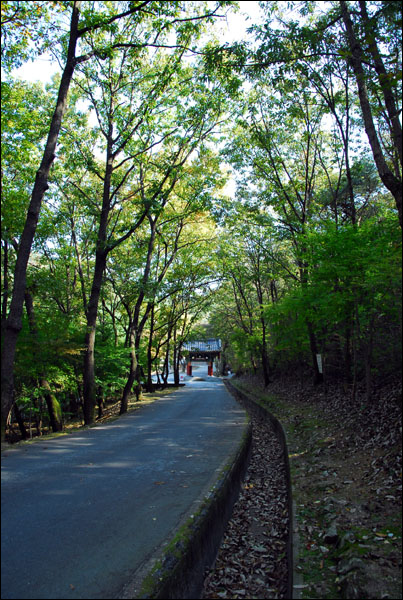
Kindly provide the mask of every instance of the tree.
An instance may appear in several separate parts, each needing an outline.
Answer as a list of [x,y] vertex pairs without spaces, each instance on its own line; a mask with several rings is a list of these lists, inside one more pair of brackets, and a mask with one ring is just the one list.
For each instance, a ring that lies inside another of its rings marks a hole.
[[[238,366],[248,368],[252,366],[253,370],[262,372],[265,386],[270,385],[272,374],[272,361],[270,357],[273,346],[269,324],[266,315],[268,305],[277,301],[278,293],[277,285],[278,267],[273,258],[276,243],[273,237],[274,229],[272,219],[263,209],[253,208],[243,198],[234,205],[226,220],[226,231],[221,235],[219,249],[217,256],[222,282],[214,302],[214,313],[222,311],[216,305],[223,302],[223,312],[229,316],[218,320],[218,334],[223,340],[231,343],[237,347],[237,358]],[[232,299],[228,298],[232,291]]]
[[[28,60],[33,59],[51,47],[57,35],[60,35],[60,23],[55,27],[56,23],[66,10],[65,3],[40,1],[35,2],[7,0],[1,3],[1,31],[2,43],[1,47],[2,67],[8,73]],[[57,34],[53,33],[56,28]]]
[[4,80],[1,84],[2,96],[1,128],[2,138],[2,171],[1,175],[2,191],[2,247],[4,255],[2,318],[2,337],[4,332],[7,317],[8,303],[10,291],[9,286],[10,274],[15,263],[15,255],[18,250],[18,238],[24,222],[26,205],[29,194],[29,185],[35,173],[35,162],[40,155],[43,144],[46,137],[46,129],[44,125],[48,118],[52,99],[51,94],[45,92],[40,84],[29,84],[19,81]]
[[[196,81],[189,68],[183,74],[178,67],[183,53],[182,49],[168,60],[165,69],[156,71],[155,64],[161,65],[161,57],[157,57],[155,63],[150,67],[148,59],[144,70],[136,68],[139,77],[146,82],[143,89],[138,85],[123,55],[120,70],[114,66],[113,71],[116,81],[113,85],[112,66],[101,102],[92,96],[106,141],[106,159],[103,174],[103,196],[97,239],[97,247],[93,281],[87,309],[87,323],[86,350],[84,368],[84,401],[86,422],[91,423],[96,399],[94,352],[96,320],[102,282],[108,254],[132,235],[146,218],[150,221],[151,235],[142,284],[146,285],[154,243],[157,222],[178,182],[187,159],[217,123],[221,108],[216,95],[212,103],[213,94]],[[123,407],[127,405],[127,399],[135,378],[136,367],[135,350],[135,340],[143,294],[140,293],[131,317],[130,331],[132,352],[130,375],[124,393]],[[178,85],[179,75],[191,77],[194,94],[187,110],[183,101],[184,84]],[[127,225],[122,217],[124,213],[132,215]],[[124,89],[124,98],[119,95],[120,89]],[[154,116],[155,111],[160,113],[157,121]]]
[[[212,286],[217,283],[217,276],[213,268],[214,252],[216,241],[214,224],[206,213],[199,210],[188,216],[174,259],[163,283],[156,288],[151,308],[147,354],[147,387],[152,390],[152,366],[160,366],[162,361],[162,376],[165,386],[168,380],[169,366],[173,365],[175,385],[179,384],[179,371],[182,346],[191,332],[193,326],[209,307],[213,293]],[[164,350],[164,359],[160,358],[161,350]]]
[[[55,157],[55,151],[63,117],[66,110],[68,90],[76,66],[96,57],[105,58],[115,49],[128,47],[122,36],[105,44],[105,37],[100,36],[100,46],[91,45],[90,36],[95,33],[119,34],[119,23],[125,22],[133,24],[144,21],[148,24],[142,30],[143,38],[138,37],[130,43],[130,47],[138,50],[149,45],[155,46],[160,43],[159,38],[174,24],[184,36],[201,20],[214,17],[219,5],[228,3],[220,3],[211,11],[181,17],[180,8],[176,2],[165,2],[162,9],[160,3],[148,0],[143,2],[130,2],[129,6],[119,3],[97,3],[97,12],[93,12],[85,6],[81,12],[81,2],[73,2],[67,48],[64,48],[65,64],[61,78],[56,106],[49,128],[49,132],[40,166],[37,172],[26,219],[20,241],[14,276],[14,284],[8,317],[4,333],[2,371],[2,424],[3,429],[13,401],[13,370],[15,351],[18,335],[21,328],[21,320],[24,300],[27,266],[42,204],[42,199],[48,187],[48,180],[50,169]],[[77,56],[76,51],[78,42],[85,43],[86,39],[89,45],[85,54]],[[5,15],[4,20],[13,23],[12,9]],[[87,382],[85,387],[90,394],[91,385]],[[92,305],[90,301],[88,309],[93,313]],[[124,32],[125,28],[123,24],[120,29],[120,33]]]
[[[366,52],[364,53],[363,45],[356,32],[357,25],[353,24],[352,15],[345,0],[340,0],[340,6],[349,48],[348,58],[351,63],[356,79],[359,97],[365,128],[379,175],[386,188],[390,191],[395,199],[401,227],[402,227],[402,130],[399,118],[400,110],[397,104],[398,80],[392,67],[388,72],[377,43],[379,24],[386,18],[391,26],[390,12],[382,8],[370,17],[368,11],[367,2],[363,1],[358,2],[360,10],[358,27],[362,28]],[[388,162],[383,147],[382,141],[376,129],[374,121],[374,109],[371,104],[368,91],[368,87],[375,82],[371,72],[367,74],[364,65],[368,56],[371,61],[369,67],[375,71],[380,92],[376,94],[376,98],[381,104],[382,112],[387,124],[392,150],[392,169]],[[398,6],[396,2],[392,2],[393,18],[400,16],[401,24],[401,5]],[[392,24],[397,26],[397,20]]]
[[56,106],[49,127],[49,131],[40,166],[37,171],[23,231],[21,235],[14,275],[14,283],[9,312],[5,328],[2,352],[1,386],[2,390],[2,439],[4,436],[5,424],[13,402],[13,370],[15,351],[18,335],[21,329],[21,321],[26,283],[26,270],[37,225],[43,197],[48,187],[48,180],[50,169],[55,157],[56,146],[64,113],[66,109],[68,91],[75,67],[79,63],[89,58],[89,56],[76,56],[77,41],[88,32],[111,23],[116,19],[141,10],[148,2],[141,3],[131,8],[129,12],[105,19],[102,23],[89,25],[79,28],[80,10],[81,2],[74,1],[72,8],[66,60],[60,83]]
[[[277,212],[279,225],[291,241],[298,270],[293,276],[299,280],[301,287],[307,287],[309,280],[309,265],[305,237],[319,215],[318,190],[321,173],[319,155],[324,153],[324,142],[321,130],[321,122],[323,115],[323,105],[311,97],[307,81],[304,77],[301,83],[306,87],[302,92],[297,88],[290,86],[289,80],[284,80],[284,84],[277,88],[282,90],[281,98],[276,93],[270,93],[269,84],[267,97],[261,94],[258,101],[255,96],[255,92],[251,94],[249,114],[244,121],[244,133],[240,133],[233,152],[227,152],[234,164],[241,165],[247,177],[253,172],[257,192],[248,192],[246,201],[256,205],[256,199]],[[311,350],[315,381],[319,383],[322,379],[317,360],[318,353],[316,335],[311,322],[307,320],[307,327]],[[248,186],[241,184],[240,194]]]
[[[321,65],[325,73],[330,67],[335,71],[340,70],[339,63],[343,62],[353,71],[357,86],[359,103],[366,133],[380,178],[385,186],[393,195],[401,224],[402,154],[402,144],[399,103],[401,95],[401,54],[400,50],[401,24],[401,6],[396,2],[359,2],[349,3],[341,1],[332,2],[324,12],[311,2],[290,3],[289,8],[299,11],[299,21],[295,21],[295,12],[289,11],[285,18],[276,21],[277,5],[266,6],[267,19],[265,24],[254,28],[260,43],[256,51],[252,53],[251,72],[270,71],[280,77],[286,72],[309,68],[318,80],[317,65]],[[276,22],[276,27],[270,27],[271,22]],[[379,45],[385,49],[382,53]]]

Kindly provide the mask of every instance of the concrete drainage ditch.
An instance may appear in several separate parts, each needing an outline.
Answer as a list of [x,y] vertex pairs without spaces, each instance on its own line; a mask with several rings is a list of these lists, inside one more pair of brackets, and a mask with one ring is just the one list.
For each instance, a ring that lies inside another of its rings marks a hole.
[[[227,524],[231,516],[234,504],[238,497],[241,484],[248,466],[252,439],[252,426],[247,424],[239,447],[222,467],[214,484],[195,513],[188,515],[183,521],[174,537],[151,562],[145,565],[136,578],[137,582],[131,594],[121,598],[168,599],[199,599],[202,591],[205,570],[213,564]],[[288,453],[285,435],[281,425],[276,418],[261,406],[226,380],[227,388],[240,402],[249,413],[258,412],[260,417],[269,422],[283,449],[285,474],[287,482],[288,510],[290,522],[287,544],[287,561],[288,567],[287,598],[293,599],[293,585],[292,500]]]

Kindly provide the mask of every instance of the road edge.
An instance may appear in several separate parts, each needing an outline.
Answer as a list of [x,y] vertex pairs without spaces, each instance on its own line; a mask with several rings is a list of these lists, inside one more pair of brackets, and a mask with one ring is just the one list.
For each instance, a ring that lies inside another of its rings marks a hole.
[[159,555],[141,569],[136,578],[138,583],[130,596],[122,596],[126,598],[151,599],[194,599],[199,598],[202,590],[206,569],[213,564],[226,527],[239,494],[241,483],[246,472],[250,457],[252,438],[252,426],[246,419],[240,444],[220,468],[214,484],[209,490],[195,513],[187,517],[186,521],[179,526],[173,538],[164,548]]
[[287,591],[287,598],[294,600],[301,597],[299,591],[302,581],[300,574],[296,572],[295,567],[297,561],[298,537],[295,519],[295,513],[296,507],[293,501],[292,486],[290,471],[289,456],[286,433],[279,420],[256,398],[251,393],[247,393],[241,390],[230,381],[225,379],[226,387],[240,402],[248,413],[254,413],[266,421],[269,421],[272,428],[280,443],[283,453],[287,492],[287,503],[289,519],[288,536],[286,547],[286,551],[288,568]]

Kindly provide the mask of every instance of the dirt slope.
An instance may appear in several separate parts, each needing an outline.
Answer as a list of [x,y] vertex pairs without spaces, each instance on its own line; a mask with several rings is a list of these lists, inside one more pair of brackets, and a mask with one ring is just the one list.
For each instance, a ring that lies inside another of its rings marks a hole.
[[[287,433],[296,513],[297,536],[299,540],[296,570],[302,577],[294,591],[303,598],[349,598],[402,599],[401,582],[401,385],[397,379],[375,389],[371,405],[365,403],[363,390],[359,392],[355,401],[338,386],[318,387],[288,378],[274,382],[265,393],[256,380],[243,378],[236,383],[245,392],[252,392],[282,423]],[[248,519],[239,519],[237,514],[247,513],[252,487],[240,496],[235,519],[230,525],[224,543],[225,554],[219,553],[215,572],[211,572],[206,581],[205,598],[284,598],[284,569],[278,568],[270,581],[261,577],[261,589],[256,588],[256,577],[251,569],[260,568],[256,560],[251,560],[251,553],[244,552],[245,559],[236,558],[239,575],[235,585],[229,585],[229,577],[235,565],[230,563],[231,551],[251,528]],[[266,502],[276,503],[281,497],[260,494],[262,510],[271,511]],[[259,494],[257,489],[253,512],[258,512]],[[264,572],[266,560],[263,554],[259,563]],[[259,433],[255,443],[259,444]]]

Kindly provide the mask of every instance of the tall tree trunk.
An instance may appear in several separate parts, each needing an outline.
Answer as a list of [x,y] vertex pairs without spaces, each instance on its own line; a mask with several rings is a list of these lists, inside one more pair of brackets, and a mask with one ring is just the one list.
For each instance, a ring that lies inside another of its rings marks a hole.
[[380,52],[376,42],[376,32],[367,12],[367,4],[365,0],[360,0],[359,3],[362,20],[364,26],[363,29],[365,38],[369,51],[373,57],[375,69],[378,76],[378,80],[384,97],[386,110],[388,115],[391,127],[391,134],[401,167],[403,162],[402,151],[402,128],[399,117],[400,111],[397,105],[393,94],[390,75],[387,72]]
[[94,422],[95,415],[96,395],[95,372],[95,336],[99,302],[104,272],[106,267],[106,261],[109,250],[107,247],[107,233],[108,221],[111,205],[110,195],[114,156],[112,151],[113,143],[113,124],[109,122],[106,157],[105,174],[103,189],[102,207],[98,229],[95,264],[92,287],[86,313],[87,325],[85,340],[85,349],[83,371],[84,420],[85,424],[88,425]]
[[120,410],[120,414],[127,412],[128,406],[128,402],[130,394],[132,390],[133,385],[136,379],[137,368],[138,364],[137,360],[135,342],[135,337],[136,333],[133,326],[131,324],[130,331],[130,365],[128,377],[123,391],[121,402]]
[[81,288],[83,304],[84,312],[87,310],[87,300],[85,286],[85,278],[82,267],[81,256],[77,240],[75,229],[75,223],[73,213],[73,208],[70,217],[71,230],[72,238],[73,243],[77,260],[77,267]]
[[318,349],[316,337],[311,323],[307,321],[307,325],[309,337],[313,368],[314,372],[314,385],[317,385],[323,382],[323,373],[320,372],[317,355],[318,353]]
[[170,327],[167,334],[167,340],[166,347],[164,364],[162,376],[164,384],[164,387],[166,387],[168,383],[169,369],[169,362],[170,346],[170,342],[172,335],[172,328]]
[[260,261],[258,256],[256,262],[256,266],[258,270],[257,281],[256,279],[255,285],[257,293],[257,297],[259,305],[260,319],[262,330],[262,337],[261,358],[262,368],[263,370],[264,384],[266,388],[270,383],[270,368],[268,354],[267,350],[266,327],[266,323],[264,315],[263,304],[263,294],[259,271],[260,269]]
[[7,310],[9,290],[8,264],[8,254],[9,256],[8,247],[8,241],[6,240],[4,241],[3,264],[3,293],[1,313],[1,337],[3,338],[6,323],[7,315]]
[[19,333],[22,327],[22,318],[26,280],[27,267],[39,217],[42,201],[45,193],[48,188],[48,180],[50,169],[55,157],[55,151],[63,117],[66,110],[68,91],[76,63],[75,57],[77,41],[79,36],[78,29],[80,2],[74,2],[73,4],[66,64],[61,78],[56,106],[51,122],[49,132],[40,166],[37,172],[25,223],[19,245],[19,249],[14,274],[14,284],[8,318],[5,327],[1,364],[1,399],[2,439],[4,439],[5,427],[8,415],[12,406],[14,397],[14,366],[16,346]]
[[175,324],[174,328],[173,345],[173,358],[174,380],[174,385],[179,387],[180,381],[180,355],[182,343],[177,344],[177,328]]
[[153,365],[152,356],[152,347],[154,328],[154,313],[155,307],[154,302],[151,307],[150,320],[149,336],[147,350],[147,392],[154,392],[154,385],[152,379],[152,369]]
[[129,331],[130,353],[130,362],[128,378],[122,395],[120,415],[127,411],[128,399],[130,393],[136,377],[138,382],[136,392],[137,399],[139,399],[141,392],[139,365],[137,357],[141,336],[151,308],[150,304],[147,308],[146,313],[140,324],[140,312],[144,298],[146,285],[148,281],[151,267],[151,262],[155,241],[157,217],[153,219],[151,215],[147,215],[150,226],[150,237],[148,245],[147,256],[142,279],[140,291],[132,315],[128,305],[126,308],[130,320]]
[[[402,182],[389,168],[385,159],[380,141],[379,140],[374,122],[366,84],[366,75],[363,66],[363,51],[359,41],[355,33],[353,24],[346,0],[340,0],[341,11],[346,31],[349,46],[351,53],[350,61],[354,72],[357,84],[360,104],[366,133],[369,141],[376,166],[380,177],[384,185],[391,193],[395,199],[396,205],[398,212],[400,225],[402,228]],[[396,113],[394,122],[399,119]],[[390,85],[386,80],[384,86]],[[400,135],[400,145],[401,143],[401,133]]]
[[94,422],[94,413],[96,402],[95,363],[95,337],[98,308],[103,276],[106,264],[106,252],[97,251],[93,283],[87,311],[87,330],[85,338],[85,347],[83,377],[83,401],[84,423],[88,425]]
[[169,368],[169,344],[168,344],[166,349],[164,362],[162,374],[163,386],[164,388],[167,387],[168,382]]
[[[323,373],[321,373],[319,367],[317,353],[318,355],[318,346],[314,330],[313,325],[310,321],[306,320],[312,360],[312,364],[314,373],[313,384],[317,385],[323,382]],[[301,284],[303,288],[307,286],[308,278],[308,273],[307,264],[301,261],[300,268],[300,274]],[[306,255],[306,248],[302,247],[303,255]]]
[[183,345],[183,341],[181,341],[178,345],[177,347],[175,344],[176,354],[174,361],[174,381],[176,386],[180,386],[180,373],[181,357],[181,353]]
[[45,401],[47,405],[50,421],[51,427],[53,432],[57,432],[62,431],[63,427],[62,416],[62,412],[60,404],[53,393],[50,386],[48,382],[45,378],[41,378],[41,388],[45,390],[44,395]]
[[260,304],[261,319],[262,327],[262,340],[261,357],[263,372],[264,382],[265,388],[271,383],[270,376],[270,367],[268,354],[267,350],[266,329],[266,325],[263,313],[263,308]]

